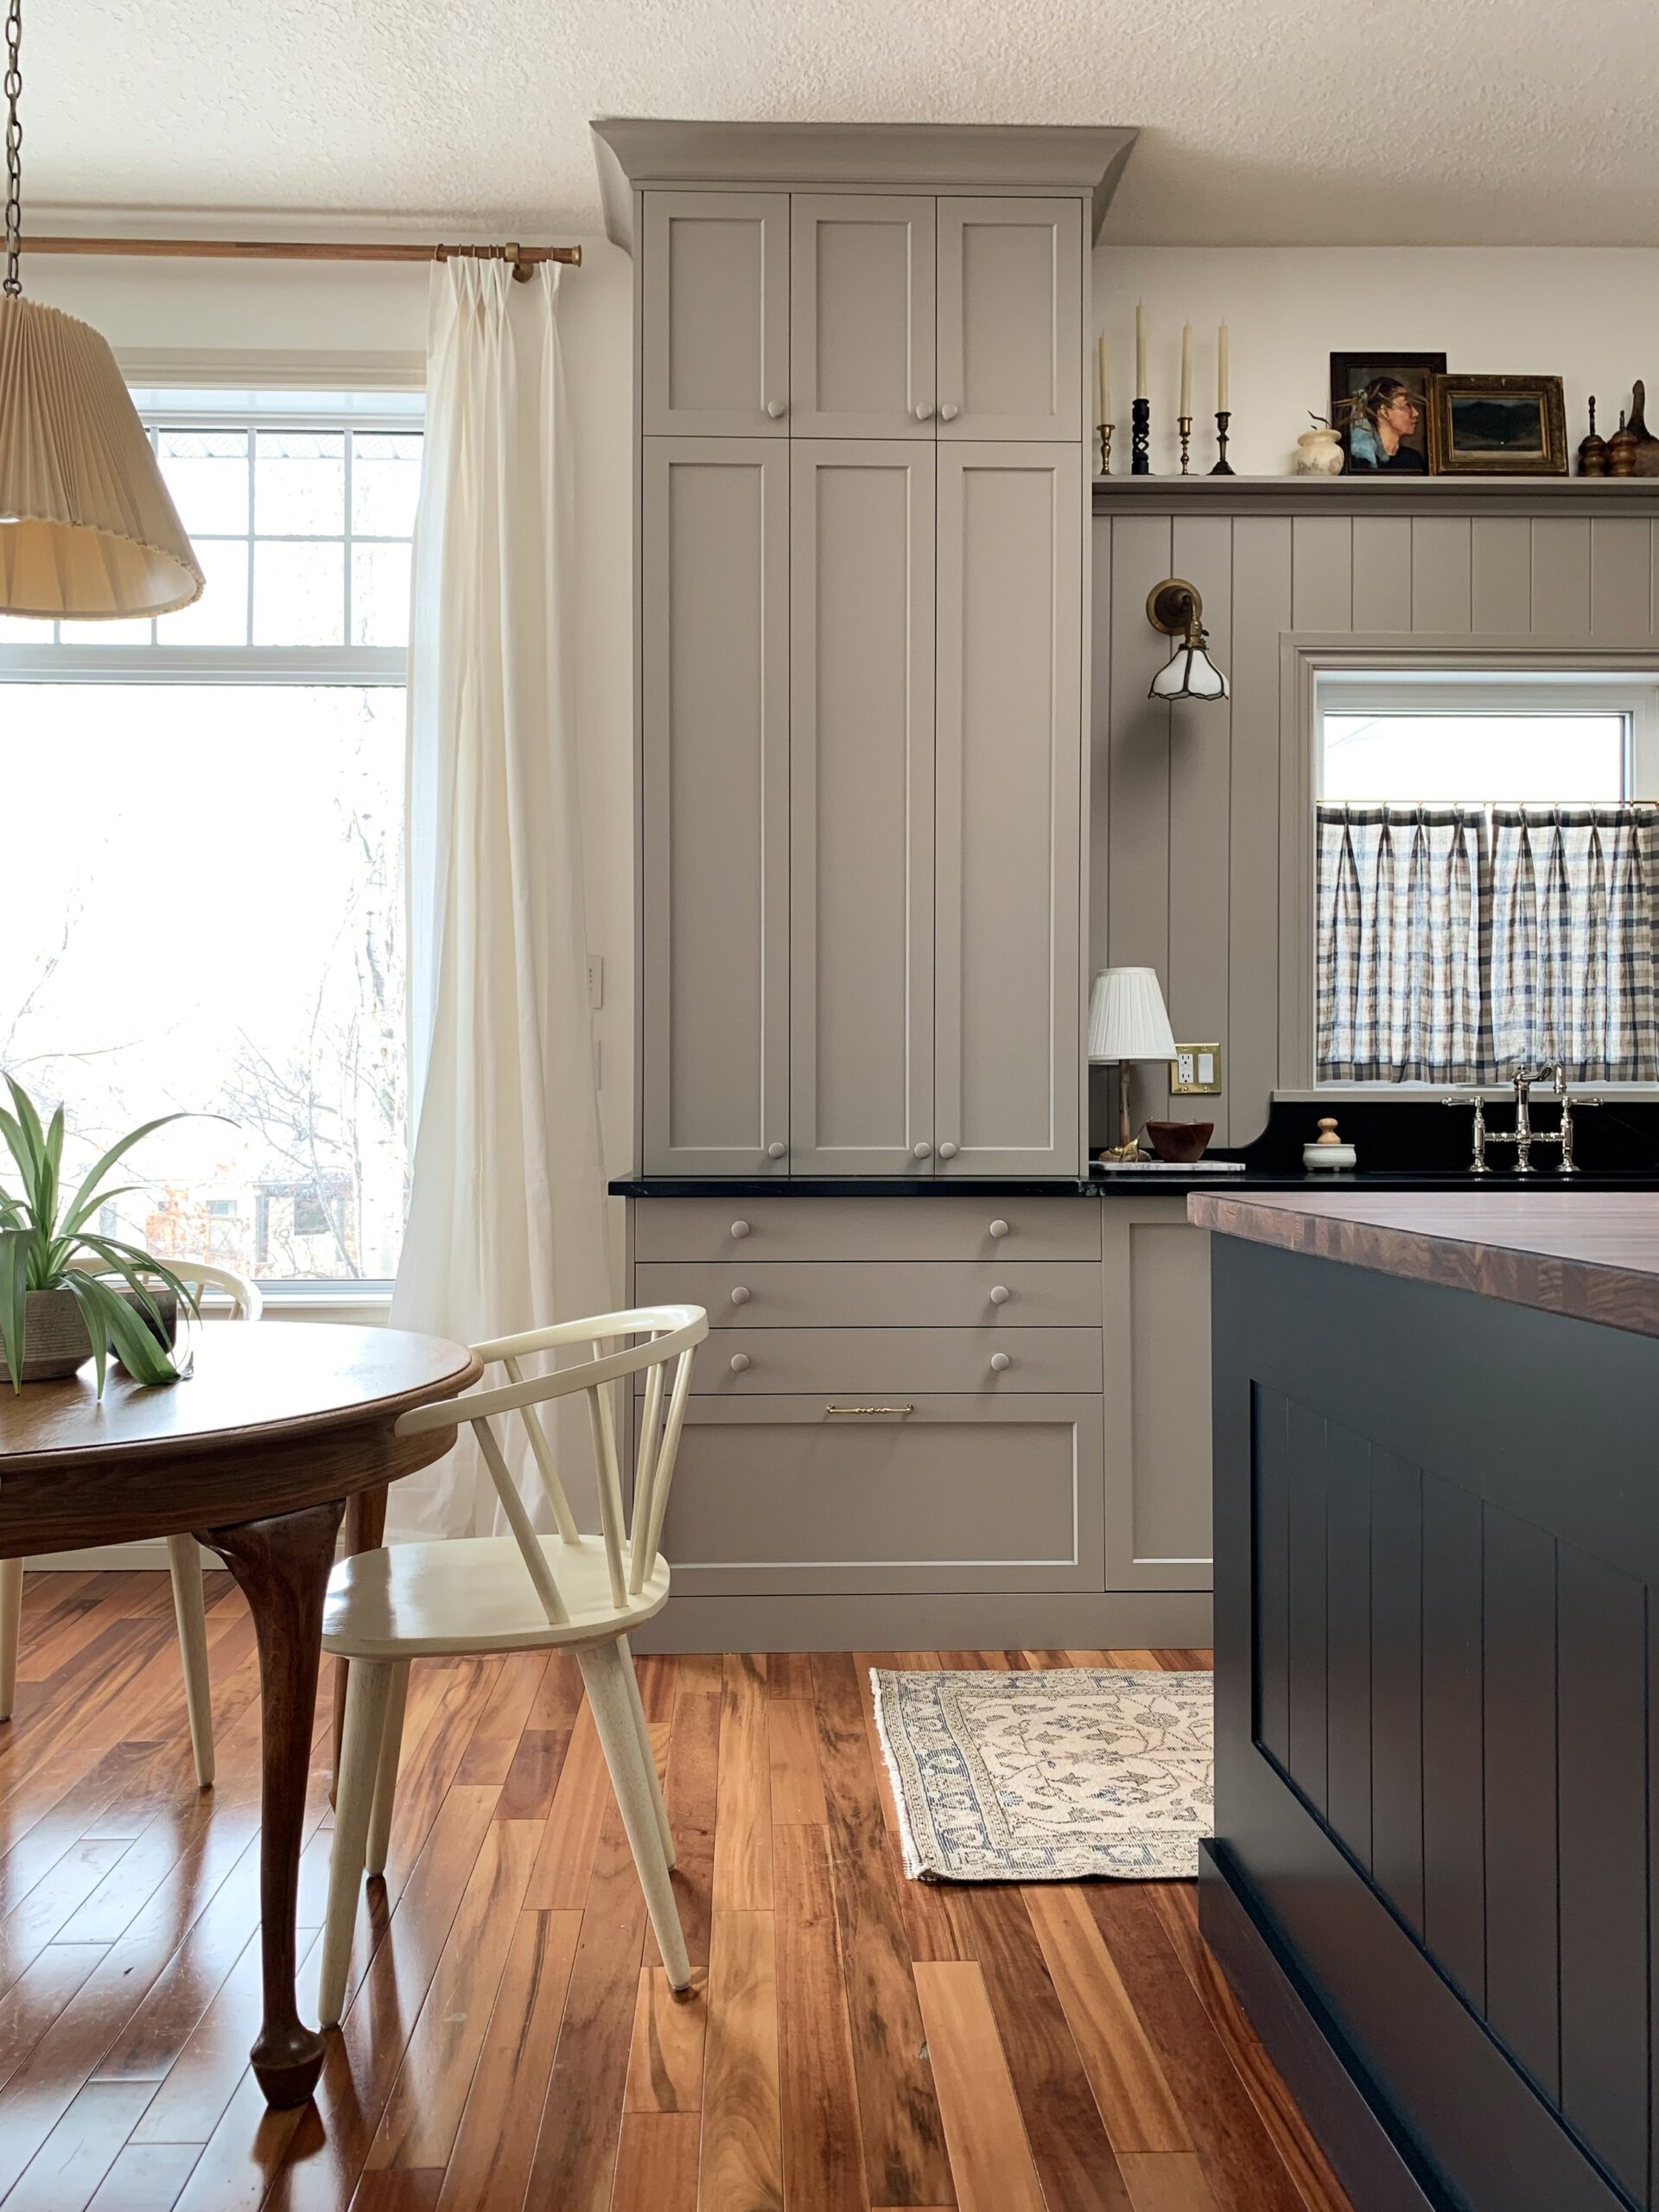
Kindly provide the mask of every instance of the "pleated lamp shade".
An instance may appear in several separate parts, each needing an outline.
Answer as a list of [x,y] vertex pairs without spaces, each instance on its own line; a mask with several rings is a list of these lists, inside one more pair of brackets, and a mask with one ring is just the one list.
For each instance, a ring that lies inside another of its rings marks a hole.
[[1103,969],[1096,977],[1091,997],[1088,1052],[1091,1062],[1174,1059],[1176,1047],[1155,970],[1147,967],[1118,967]]
[[0,296],[0,614],[80,619],[143,618],[183,608],[200,596],[205,580],[110,347],[96,330],[61,311],[16,295]]

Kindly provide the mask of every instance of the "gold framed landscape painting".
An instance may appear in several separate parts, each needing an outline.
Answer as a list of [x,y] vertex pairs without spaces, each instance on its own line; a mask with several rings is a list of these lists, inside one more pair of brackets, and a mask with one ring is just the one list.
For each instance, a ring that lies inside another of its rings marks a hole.
[[1566,475],[1569,471],[1560,377],[1440,373],[1430,380],[1427,428],[1431,468],[1435,474]]

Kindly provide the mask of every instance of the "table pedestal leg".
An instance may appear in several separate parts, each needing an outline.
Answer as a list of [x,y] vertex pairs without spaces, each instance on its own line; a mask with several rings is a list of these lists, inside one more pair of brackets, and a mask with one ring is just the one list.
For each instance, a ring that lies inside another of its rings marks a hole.
[[308,2101],[321,2069],[324,2038],[299,2018],[296,1998],[296,1913],[299,1858],[318,1679],[322,1609],[343,1504],[336,1501],[265,1520],[202,1532],[199,1539],[224,1561],[250,1603],[259,1650],[263,1706],[261,1916],[264,2018],[251,2054],[252,2068],[269,2106],[285,2108]]

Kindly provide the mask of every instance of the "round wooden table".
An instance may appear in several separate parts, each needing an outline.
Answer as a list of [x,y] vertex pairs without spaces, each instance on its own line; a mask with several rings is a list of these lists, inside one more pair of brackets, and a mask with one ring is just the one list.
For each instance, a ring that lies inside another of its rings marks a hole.
[[321,2069],[323,2037],[299,2019],[295,1993],[296,1910],[300,1844],[318,1677],[322,1605],[343,1513],[353,1500],[352,1548],[378,1541],[386,1484],[441,1457],[454,1440],[447,1431],[398,1440],[392,1425],[409,1408],[467,1389],[482,1371],[469,1349],[442,1339],[387,1329],[280,1322],[255,1328],[213,1325],[195,1332],[193,1376],[179,1383],[145,1389],[111,1366],[103,1401],[96,1399],[91,1365],[69,1381],[30,1384],[15,1395],[0,1370],[0,1557],[15,1557],[190,1531],[223,1560],[249,1599],[259,1650],[263,1707],[261,1890],[264,2018],[251,2062],[269,2105],[289,2107],[308,2100]]

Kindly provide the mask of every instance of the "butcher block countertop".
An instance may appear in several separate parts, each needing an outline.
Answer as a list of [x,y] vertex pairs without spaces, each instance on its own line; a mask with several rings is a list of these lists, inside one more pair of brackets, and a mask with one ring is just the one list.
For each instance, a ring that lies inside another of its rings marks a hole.
[[1202,1192],[1188,1196],[1188,1218],[1217,1233],[1387,1274],[1416,1280],[1659,1338],[1659,1193],[1602,1192],[1580,1189],[1524,1192],[1460,1190],[1414,1193]]

